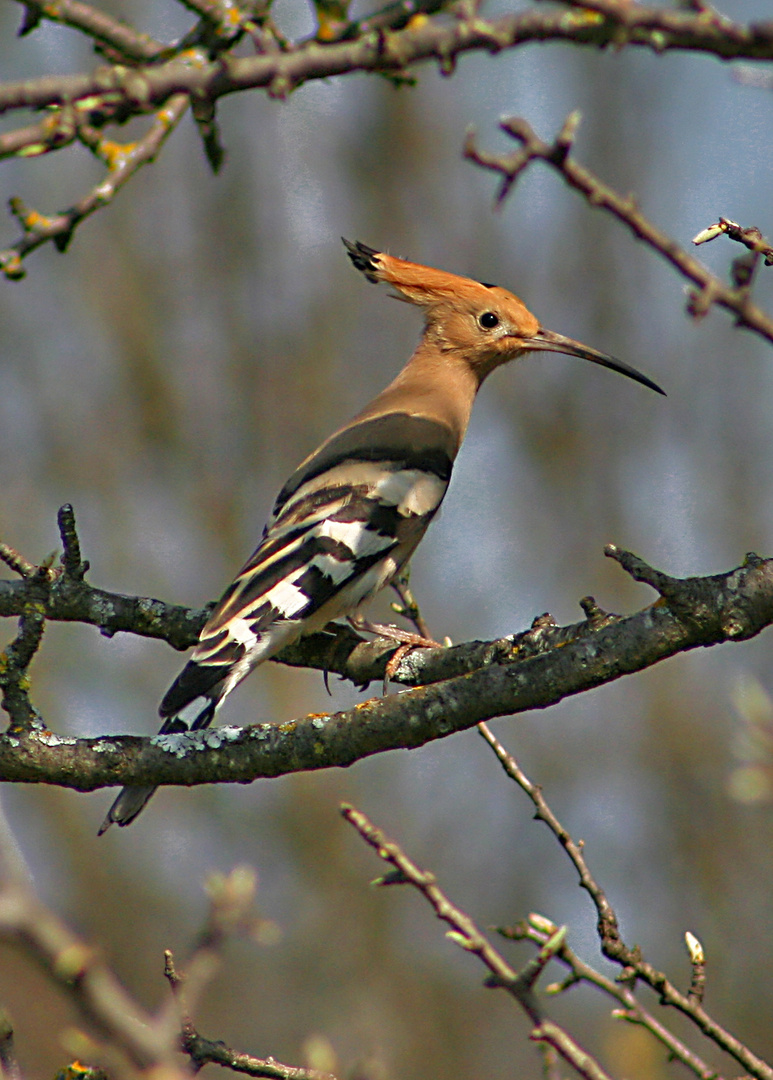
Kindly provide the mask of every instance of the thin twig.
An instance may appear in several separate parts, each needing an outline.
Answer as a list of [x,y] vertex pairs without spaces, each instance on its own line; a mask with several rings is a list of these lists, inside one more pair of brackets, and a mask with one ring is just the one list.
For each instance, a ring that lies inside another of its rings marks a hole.
[[207,1039],[198,1032],[191,1015],[191,992],[196,996],[211,977],[217,958],[226,939],[238,934],[259,938],[268,921],[257,916],[254,910],[256,876],[250,868],[238,867],[228,875],[212,875],[207,888],[210,900],[208,916],[196,943],[185,974],[181,973],[177,967],[171,950],[164,950],[164,975],[169,984],[180,1027],[179,1045],[197,1071],[210,1062],[250,1076],[270,1080],[337,1080],[331,1073],[283,1064],[272,1058],[260,1058],[233,1050],[222,1041]]
[[75,935],[57,916],[32,893],[29,884],[12,866],[13,853],[0,851],[0,939],[20,946],[67,996],[90,1027],[123,1052],[131,1063],[140,1068],[155,1064],[168,1067],[170,1079],[176,1078],[174,1045],[149,1014],[145,1013],[127,993],[101,959],[100,952]]
[[410,570],[404,570],[390,583],[400,599],[400,605],[392,605],[395,612],[413,623],[419,635],[426,640],[433,640],[433,636],[422,614],[418,603],[410,587]]
[[502,988],[512,995],[523,1008],[533,1025],[530,1037],[535,1041],[548,1043],[587,1080],[610,1080],[597,1061],[585,1052],[565,1030],[546,1017],[533,989],[537,977],[563,944],[566,929],[558,929],[542,946],[538,955],[519,972],[515,971],[492,945],[470,917],[453,904],[439,887],[433,873],[419,869],[396,842],[391,840],[362,813],[349,804],[341,804],[341,814],[377,853],[379,857],[393,868],[391,872],[376,880],[375,884],[383,886],[410,884],[428,901],[438,918],[451,927],[446,936],[467,952],[478,957],[491,973],[484,984],[490,988]]
[[[18,622],[17,635],[0,654],[0,704],[10,717],[9,736],[45,732],[45,724],[40,714],[32,704],[29,695],[30,683],[28,669],[41,643],[45,628],[47,603],[54,574],[47,563],[26,574],[27,598]],[[13,552],[14,562],[22,558]],[[26,573],[28,565],[25,560],[23,564]]]
[[540,787],[529,780],[514,757],[506,750],[485,725],[481,724],[478,729],[494,751],[506,773],[524,790],[535,806],[537,819],[545,822],[569,856],[577,871],[581,886],[588,892],[596,908],[598,919],[598,933],[604,955],[621,965],[627,977],[641,979],[658,993],[662,1004],[671,1006],[689,1018],[703,1034],[742,1065],[749,1074],[760,1080],[773,1080],[773,1068],[752,1052],[749,1048],[706,1013],[695,995],[683,995],[666,976],[644,960],[638,947],[630,948],[622,940],[616,915],[605,894],[589,870],[580,845],[573,841],[570,835],[547,804]]
[[505,771],[526,793],[535,805],[537,819],[545,822],[554,834],[566,852],[578,873],[580,884],[589,894],[596,908],[599,934],[606,941],[620,941],[619,923],[616,916],[603,891],[589,872],[579,844],[574,841],[547,804],[538,785],[533,784],[523,771],[517,761],[496,738],[485,723],[480,723],[477,729],[495,753]]
[[22,237],[12,246],[0,252],[0,267],[8,278],[17,279],[24,276],[23,258],[43,244],[52,240],[60,251],[65,250],[77,225],[87,217],[111,201],[128,180],[143,166],[153,161],[164,143],[181,119],[188,106],[188,97],[182,93],[171,97],[166,105],[158,111],[148,132],[136,143],[120,144],[109,141],[96,130],[83,123],[77,129],[77,136],[109,167],[105,178],[77,203],[65,212],[47,217],[27,208],[18,198],[11,203],[13,211],[24,230]]
[[163,54],[165,46],[147,34],[135,30],[125,22],[115,19],[105,12],[79,0],[19,0],[25,6],[25,16],[20,33],[27,34],[33,31],[42,19],[77,29],[100,45],[107,46],[119,53],[124,59],[139,62],[152,62]]
[[[633,196],[623,196],[603,182],[589,170],[576,163],[570,153],[580,114],[571,113],[553,144],[541,140],[526,120],[516,117],[503,121],[500,127],[521,144],[520,149],[508,155],[491,154],[480,149],[472,132],[467,135],[464,152],[466,157],[482,167],[498,172],[503,177],[497,198],[499,205],[506,198],[516,180],[533,161],[543,161],[561,175],[568,185],[581,193],[591,206],[604,209],[628,227],[635,236],[657,252],[697,287],[688,304],[689,313],[696,317],[703,316],[714,303],[734,313],[739,325],[751,330],[773,343],[773,318],[752,302],[749,296],[748,282],[727,286],[668,236],[654,225],[640,212]],[[625,5],[629,12],[639,12],[639,5]]]
[[773,265],[773,247],[764,237],[760,229],[755,226],[745,227],[725,217],[720,216],[718,222],[703,229],[692,240],[693,244],[698,245],[711,241],[722,235],[726,235],[729,239],[741,243],[751,251],[762,255],[766,266]]
[[0,559],[14,572],[18,574],[21,578],[26,580],[34,577],[38,569],[36,565],[31,563],[26,559],[16,550],[3,542],[0,542]]
[[60,509],[58,515],[58,525],[63,547],[62,563],[65,573],[73,580],[82,581],[89,568],[88,562],[82,561],[80,543],[76,527],[74,510],[71,504],[64,504]]

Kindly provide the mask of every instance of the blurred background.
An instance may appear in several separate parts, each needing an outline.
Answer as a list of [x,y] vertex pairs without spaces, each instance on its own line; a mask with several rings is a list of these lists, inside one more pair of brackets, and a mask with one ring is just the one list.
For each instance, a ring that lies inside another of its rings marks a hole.
[[[662,261],[538,166],[527,173],[500,213],[491,211],[496,179],[461,158],[464,130],[471,124],[486,149],[512,148],[496,126],[501,115],[522,115],[550,139],[571,109],[583,110],[576,156],[620,192],[635,192],[644,213],[683,244],[721,214],[772,235],[773,118],[770,92],[734,82],[735,68],[698,55],[591,51],[552,45],[462,58],[451,79],[425,65],[413,90],[360,74],[305,86],[282,103],[256,92],[223,99],[217,111],[229,157],[219,177],[212,177],[190,119],[110,207],[79,227],[66,256],[48,247],[30,257],[24,282],[0,282],[0,537],[38,562],[57,547],[56,508],[73,503],[93,585],[195,606],[216,598],[255,545],[277,490],[301,458],[391,379],[415,345],[421,317],[352,271],[339,236],[514,289],[547,326],[635,364],[667,389],[666,400],[623,378],[566,357],[542,355],[496,373],[481,393],[446,505],[413,562],[412,585],[433,632],[459,641],[515,633],[547,610],[561,623],[580,619],[579,598],[591,592],[605,609],[633,611],[654,598],[602,555],[611,540],[674,575],[721,573],[773,545],[773,353],[717,310],[697,324],[685,316],[684,284]],[[273,947],[235,940],[197,1010],[199,1030],[247,1052],[300,1064],[313,1045],[328,1047],[342,1076],[360,1066],[375,1078],[510,1078],[542,1074],[525,1018],[505,995],[482,990],[483,969],[452,945],[416,894],[368,887],[382,868],[337,813],[340,800],[350,800],[403,845],[482,926],[511,923],[535,910],[570,926],[569,944],[601,968],[592,909],[565,857],[475,731],[411,752],[392,753],[340,770],[239,786],[162,791],[135,826],[95,837],[113,794],[7,787],[3,805],[42,898],[99,948],[147,1007],[165,999],[162,949],[173,948],[181,965],[206,912],[205,877],[245,862],[258,870],[260,910],[282,930]],[[683,931],[698,934],[710,958],[706,1007],[762,1056],[773,1056],[770,983],[773,805],[755,759],[770,721],[770,638],[684,656],[550,710],[492,724],[577,839],[620,916],[624,935],[686,990],[690,976]],[[157,704],[183,659],[162,643],[51,623],[34,666],[34,701],[53,730],[66,735],[155,732]],[[68,1058],[60,1039],[75,1015],[22,956],[0,952],[0,999],[14,1017],[20,1061],[30,1076],[48,1076]],[[613,1074],[656,1080],[674,1070],[644,1032],[611,1020],[607,1001],[578,989],[550,1006]],[[319,674],[266,665],[227,702],[227,723],[272,721],[352,704],[360,695],[334,682],[329,699]],[[101,177],[101,166],[78,146],[45,158],[3,164],[0,198],[17,194],[43,213],[69,205]],[[89,69],[96,61],[77,33],[47,25],[18,41],[20,6],[2,5],[0,51],[5,80]],[[192,21],[177,3],[102,4],[162,39],[180,36]],[[274,16],[291,38],[314,30],[305,0],[276,0]],[[741,249],[722,238],[698,252],[722,276]],[[723,14],[743,21],[769,17],[766,0],[726,1]],[[760,270],[756,300],[773,308],[773,270]],[[503,946],[515,965],[532,955],[528,945]],[[733,1068],[690,1034],[692,1044],[724,1070]],[[17,238],[10,217],[0,232],[0,247]]]

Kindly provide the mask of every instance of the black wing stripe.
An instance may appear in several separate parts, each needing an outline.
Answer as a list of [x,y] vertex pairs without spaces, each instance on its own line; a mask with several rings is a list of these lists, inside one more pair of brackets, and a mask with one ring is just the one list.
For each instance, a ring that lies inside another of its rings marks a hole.
[[[201,637],[206,638],[226,625],[232,618],[249,613],[250,605],[263,598],[276,586],[318,556],[354,566],[359,562],[359,552],[341,539],[318,534],[314,527],[324,529],[324,522],[308,526],[305,537],[294,536],[286,541],[287,553],[282,555],[281,550],[273,552],[270,563],[262,569],[264,545],[260,546],[245,569],[229,588],[213,613]],[[358,496],[326,520],[347,524],[362,523],[361,535],[364,541],[371,540],[371,550],[367,551],[367,556],[383,557],[387,549],[397,542],[395,535],[402,518],[396,507]],[[300,612],[294,612],[292,617],[299,617]]]
[[[190,659],[165,695],[159,707],[160,717],[172,717],[183,708],[198,697],[214,693],[218,685],[227,673],[222,666],[202,666]],[[164,726],[163,730],[170,731],[171,727]]]

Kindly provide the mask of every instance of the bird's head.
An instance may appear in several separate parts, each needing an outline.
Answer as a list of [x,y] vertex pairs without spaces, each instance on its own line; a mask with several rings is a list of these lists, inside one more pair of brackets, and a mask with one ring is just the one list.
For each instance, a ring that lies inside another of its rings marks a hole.
[[344,239],[352,263],[372,282],[386,282],[394,288],[398,298],[424,309],[427,340],[444,354],[457,354],[469,364],[480,382],[495,368],[528,352],[548,351],[566,354],[594,362],[627,376],[662,394],[663,390],[639,371],[618,360],[567,337],[544,328],[518,297],[503,288],[406,261],[372,249],[361,243],[352,244]]

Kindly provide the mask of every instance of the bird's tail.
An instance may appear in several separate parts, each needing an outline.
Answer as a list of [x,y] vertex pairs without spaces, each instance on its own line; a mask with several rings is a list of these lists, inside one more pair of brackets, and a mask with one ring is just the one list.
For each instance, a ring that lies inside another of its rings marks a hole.
[[[167,716],[159,731],[159,735],[171,735],[204,728],[210,726],[218,707],[222,702],[224,694],[216,690],[199,696],[172,715]],[[98,832],[100,836],[114,823],[121,827],[129,825],[142,811],[156,790],[156,786],[125,786],[120,792],[110,808]],[[162,704],[163,710],[169,694]]]
[[124,787],[115,800],[109,810],[98,831],[98,835],[102,835],[113,823],[123,826],[130,824],[138,815],[150,799],[156,790],[155,786],[146,786],[142,787]]

